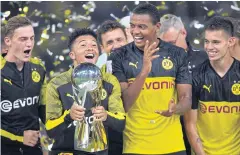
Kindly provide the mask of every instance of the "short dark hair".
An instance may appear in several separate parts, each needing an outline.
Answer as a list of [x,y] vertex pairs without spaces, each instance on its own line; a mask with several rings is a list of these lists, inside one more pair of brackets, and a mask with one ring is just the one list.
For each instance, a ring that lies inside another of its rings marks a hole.
[[238,19],[230,17],[223,17],[226,19],[232,22],[234,29],[234,36],[240,38],[240,19]]
[[232,36],[230,37],[234,36],[234,30],[232,22],[228,20],[224,19],[224,17],[218,16],[214,16],[216,17],[212,17],[206,24],[205,27],[205,31],[208,30],[212,31],[217,30],[222,30],[230,36]]
[[236,23],[235,29],[236,27],[235,31],[235,35],[240,39],[240,20],[238,19]]
[[29,26],[30,24],[32,27],[32,24],[30,20],[26,17],[18,16],[13,16],[15,17],[10,18],[5,26],[5,36],[13,37],[12,36],[15,30],[21,27]]
[[103,22],[100,26],[97,31],[98,42],[102,45],[102,34],[103,34],[110,31],[120,28],[123,32],[126,38],[127,38],[126,31],[125,32],[125,27],[119,23],[120,22],[109,20],[107,20]]
[[158,23],[160,19],[160,17],[159,12],[155,6],[149,3],[143,3],[145,4],[141,4],[134,8],[135,9],[131,12],[134,14],[147,14],[151,16],[152,20],[152,22],[154,25]]
[[[97,42],[97,37],[96,33],[92,30],[88,28],[80,28],[82,29],[77,29],[73,32],[71,34],[69,37],[69,39],[68,46],[70,50],[72,50],[72,46],[74,42],[78,37],[83,36],[89,35],[95,38]],[[97,44],[100,50],[100,48],[98,42]],[[100,51],[99,52],[100,54]]]

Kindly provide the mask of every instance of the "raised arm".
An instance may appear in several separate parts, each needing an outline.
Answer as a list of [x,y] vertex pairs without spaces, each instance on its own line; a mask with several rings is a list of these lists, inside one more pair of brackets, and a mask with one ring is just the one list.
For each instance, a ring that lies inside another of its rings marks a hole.
[[159,50],[159,48],[154,48],[156,47],[156,43],[154,43],[150,45],[148,41],[147,40],[144,49],[143,66],[141,71],[135,79],[131,85],[130,85],[126,82],[120,82],[122,93],[122,97],[125,111],[128,112],[129,110],[135,102],[139,95],[141,91],[144,84],[145,80],[148,76],[149,72],[151,71],[152,65],[152,60],[160,56],[158,55],[154,55],[155,52]]

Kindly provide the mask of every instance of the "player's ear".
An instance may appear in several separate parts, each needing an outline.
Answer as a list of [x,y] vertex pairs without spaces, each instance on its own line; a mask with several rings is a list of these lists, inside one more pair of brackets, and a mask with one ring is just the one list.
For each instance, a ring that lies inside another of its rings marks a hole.
[[11,41],[10,37],[6,37],[5,36],[4,41],[7,46],[11,46]]
[[69,54],[70,58],[73,60],[75,60],[76,57],[74,52],[72,50]]
[[157,30],[159,30],[161,25],[160,22],[157,22],[156,24]]
[[234,37],[230,37],[228,40],[228,47],[230,47],[234,46],[236,42],[236,38]]
[[185,28],[184,28],[180,30],[180,32],[186,39],[187,35],[187,30],[186,32]]

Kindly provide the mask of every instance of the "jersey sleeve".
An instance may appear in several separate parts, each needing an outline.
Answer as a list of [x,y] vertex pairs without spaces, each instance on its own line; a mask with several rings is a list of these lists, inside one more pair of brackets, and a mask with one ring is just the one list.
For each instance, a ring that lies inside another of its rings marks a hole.
[[48,85],[47,84],[46,97],[47,102],[46,107],[46,128],[50,138],[54,138],[65,130],[69,124],[71,124],[73,121],[70,116],[70,111],[68,110],[63,111],[62,103],[59,97],[59,93],[58,92],[56,83],[53,82],[55,81],[50,81]]
[[196,72],[196,75],[194,70],[194,72],[195,76],[193,77],[192,92],[192,109],[198,109],[199,98],[200,94],[201,86],[200,81],[200,77]]
[[117,79],[113,75],[109,74],[108,73],[107,81],[111,83],[113,85],[113,89],[111,95],[109,96],[108,105],[108,115],[107,119],[104,123],[111,128],[116,131],[122,132],[124,130],[125,124],[125,112],[124,110],[122,101],[121,96],[121,90],[120,85]]
[[124,48],[120,48],[109,56],[109,60],[113,61],[112,62],[112,72],[114,76],[116,76],[119,82],[127,82],[127,78],[125,74],[124,73],[124,69],[122,64],[123,60],[123,56]]
[[190,73],[188,68],[187,53],[182,49],[180,49],[179,52],[179,56],[177,57],[178,59],[178,65],[176,79],[176,83],[179,84],[192,84],[192,77],[191,73]]

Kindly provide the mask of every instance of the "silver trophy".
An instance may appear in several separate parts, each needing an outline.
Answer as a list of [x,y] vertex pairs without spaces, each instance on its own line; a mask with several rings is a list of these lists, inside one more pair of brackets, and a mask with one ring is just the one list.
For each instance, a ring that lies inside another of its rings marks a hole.
[[[89,63],[82,63],[74,68],[72,75],[72,80],[73,94],[76,102],[83,107],[84,107],[86,99],[87,94],[90,94],[94,106],[98,106],[101,104],[102,86],[102,76],[101,71],[98,67],[93,64]],[[107,138],[106,134],[105,129],[101,121],[95,121],[90,125],[88,121],[87,121],[85,117],[82,121],[78,121],[76,124],[74,139],[74,146],[75,150],[79,150],[87,152],[94,152],[101,151],[107,149]]]

